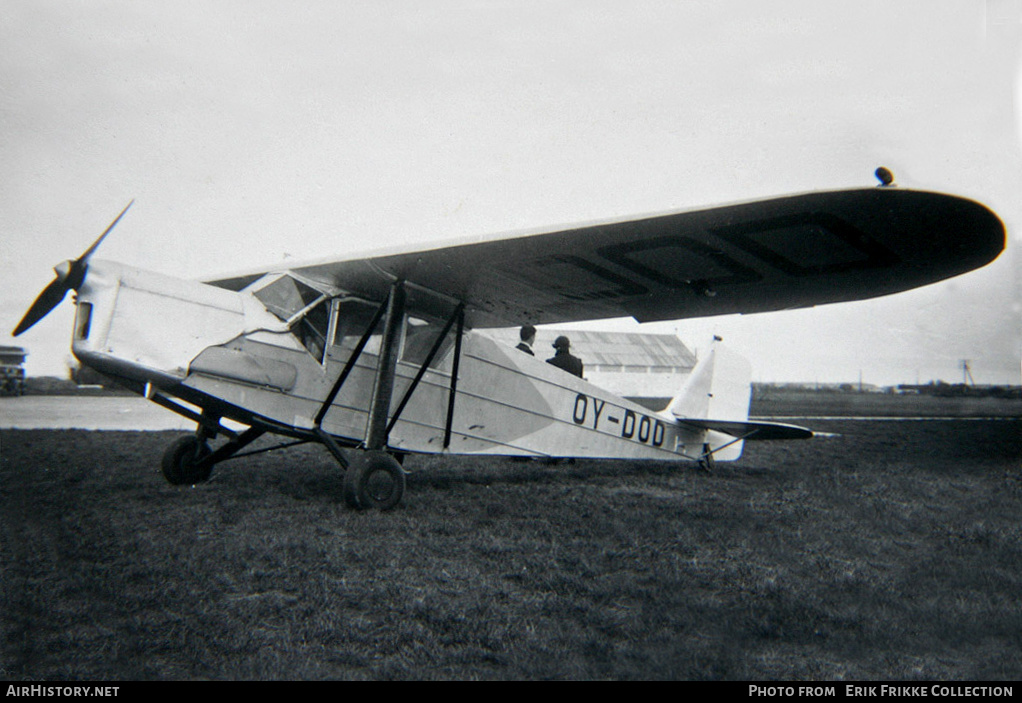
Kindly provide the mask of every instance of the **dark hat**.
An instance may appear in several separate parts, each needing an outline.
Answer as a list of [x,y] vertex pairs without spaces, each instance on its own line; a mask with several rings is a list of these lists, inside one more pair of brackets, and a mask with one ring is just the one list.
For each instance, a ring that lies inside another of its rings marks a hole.
[[567,336],[558,336],[552,346],[556,349],[562,349],[566,350],[570,348],[570,341]]

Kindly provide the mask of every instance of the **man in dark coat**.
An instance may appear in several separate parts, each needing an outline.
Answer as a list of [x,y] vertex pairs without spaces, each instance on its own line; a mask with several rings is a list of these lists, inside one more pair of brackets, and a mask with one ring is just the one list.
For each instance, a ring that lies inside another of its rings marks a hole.
[[555,356],[547,360],[547,362],[581,378],[583,377],[583,364],[581,360],[570,353],[570,341],[567,337],[562,335],[557,338],[553,345],[556,351]]
[[526,324],[520,328],[520,342],[515,348],[533,356],[535,355],[532,349],[532,346],[535,342],[536,334],[537,332],[535,327],[529,324]]

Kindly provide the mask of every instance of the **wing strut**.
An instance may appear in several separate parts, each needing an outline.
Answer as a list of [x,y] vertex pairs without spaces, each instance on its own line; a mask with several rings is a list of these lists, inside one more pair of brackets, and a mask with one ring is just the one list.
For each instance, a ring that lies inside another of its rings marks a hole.
[[406,295],[404,281],[399,280],[393,283],[386,300],[381,304],[359,342],[354,349],[315,417],[313,431],[346,470],[349,463],[337,442],[322,428],[322,422],[381,319],[385,320],[383,336],[363,448],[367,450],[386,450],[390,434],[424,375],[453,327],[457,324],[453,365],[443,447],[449,447],[452,430],[453,415],[465,318],[465,303],[459,303],[447,321],[402,397],[392,417],[389,412],[394,390],[401,330],[404,317]]
[[447,414],[443,447],[445,449],[449,448],[452,431],[453,418],[461,353],[465,319],[464,310],[464,305],[459,305],[459,312],[457,316],[458,322],[458,326],[456,335],[454,356],[449,394]]
[[374,316],[349,358],[323,403],[314,420],[313,431],[342,467],[346,470],[349,464],[348,459],[334,440],[321,426],[323,420],[341,388],[350,374],[388,306],[388,301],[384,301],[377,310]]
[[[421,365],[415,377],[402,398],[387,427],[387,433],[388,437],[425,373],[427,369],[432,362],[450,331],[455,321],[459,322],[458,333],[459,337],[456,346],[460,345],[460,336],[462,332],[464,304],[460,303],[436,339],[427,356]],[[456,377],[456,373],[452,378],[452,384]]]
[[386,300],[378,309],[368,327],[352,352],[341,373],[323,403],[314,420],[315,426],[319,428],[329,409],[346,380],[379,322],[387,306]]
[[380,354],[370,408],[364,444],[367,450],[384,450],[387,444],[388,432],[388,416],[393,393],[402,325],[405,306],[406,294],[403,281],[399,280],[393,283],[387,302],[385,322]]
[[703,452],[698,459],[698,465],[704,470],[708,472],[712,471],[715,465],[715,454],[720,451],[737,443],[751,438],[761,430],[756,428],[741,436],[734,436],[734,439],[718,447],[714,448],[708,443],[703,444]]

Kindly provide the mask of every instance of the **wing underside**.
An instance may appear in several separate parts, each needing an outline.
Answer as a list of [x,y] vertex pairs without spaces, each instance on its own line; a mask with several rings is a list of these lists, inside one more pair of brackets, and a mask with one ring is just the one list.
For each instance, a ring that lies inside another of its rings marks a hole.
[[[306,277],[372,299],[383,299],[393,281],[401,279],[417,290],[465,303],[468,324],[479,328],[631,317],[641,322],[788,309],[881,296],[942,280],[985,265],[997,257],[1004,245],[1004,227],[995,214],[977,202],[953,196],[891,187],[814,193],[701,210],[669,213],[497,238],[418,251],[295,266],[290,269]],[[255,274],[212,282],[225,287],[240,288]]]

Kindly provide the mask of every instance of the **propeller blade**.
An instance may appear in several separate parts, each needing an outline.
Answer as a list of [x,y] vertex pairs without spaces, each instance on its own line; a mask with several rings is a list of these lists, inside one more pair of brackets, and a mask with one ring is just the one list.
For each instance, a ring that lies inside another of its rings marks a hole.
[[75,262],[85,262],[94,252],[103,240],[116,225],[133,203],[135,199],[132,199],[128,204],[99,237]]
[[69,290],[73,289],[77,290],[84,280],[88,259],[96,250],[104,239],[117,224],[134,202],[133,198],[128,204],[91,246],[76,260],[63,263],[56,268],[58,276],[41,292],[13,332],[13,336],[17,336],[26,331],[44,317],[63,300]]
[[27,330],[44,317],[63,300],[70,287],[66,279],[57,276],[40,294],[26,313],[12,334],[16,337]]

